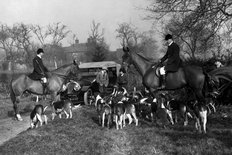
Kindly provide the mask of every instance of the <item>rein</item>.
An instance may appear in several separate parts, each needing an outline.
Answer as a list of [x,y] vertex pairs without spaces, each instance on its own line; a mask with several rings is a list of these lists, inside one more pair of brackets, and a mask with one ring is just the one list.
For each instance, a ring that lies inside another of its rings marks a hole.
[[51,73],[65,79],[66,78],[69,76],[65,75],[64,75],[56,73]]

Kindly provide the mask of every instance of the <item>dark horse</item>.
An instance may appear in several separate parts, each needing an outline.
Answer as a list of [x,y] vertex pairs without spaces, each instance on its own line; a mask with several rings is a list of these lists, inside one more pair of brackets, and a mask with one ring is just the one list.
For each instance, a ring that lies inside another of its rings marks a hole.
[[26,75],[24,74],[15,79],[12,79],[11,83],[10,84],[10,96],[13,103],[13,106],[15,114],[17,120],[22,121],[22,119],[19,113],[18,106],[19,101],[20,103],[20,98],[23,93],[27,91],[28,92],[33,94],[42,95],[50,94],[51,96],[52,101],[56,101],[58,98],[58,94],[61,90],[64,83],[70,73],[75,73],[79,67],[75,60],[72,64],[65,65],[48,73],[49,77],[48,76],[48,81],[46,94],[43,94],[43,87],[40,81],[36,81],[31,79]]
[[[174,90],[186,87],[193,89],[191,90],[195,93],[199,106],[201,107],[196,109],[201,109],[203,110],[198,110],[194,113],[199,116],[196,121],[199,128],[198,127],[199,132],[201,132],[200,117],[202,117],[198,114],[202,112],[205,113],[206,111],[200,103],[204,102],[204,98],[203,91],[205,79],[205,75],[201,67],[195,66],[186,66],[179,68],[178,72],[172,73],[168,73],[166,80],[166,90]],[[144,86],[148,88],[153,95],[154,96],[155,96],[154,92],[158,92],[157,91],[160,85],[160,79],[156,72],[156,69],[152,68],[152,63],[147,59],[133,51],[132,51],[127,47],[128,48],[123,47],[124,55],[122,56],[123,62],[124,63],[128,65],[133,64],[141,75]],[[203,129],[206,133],[206,129],[205,125],[203,125]],[[207,118],[203,118],[201,121],[203,124],[207,123],[202,122]]]

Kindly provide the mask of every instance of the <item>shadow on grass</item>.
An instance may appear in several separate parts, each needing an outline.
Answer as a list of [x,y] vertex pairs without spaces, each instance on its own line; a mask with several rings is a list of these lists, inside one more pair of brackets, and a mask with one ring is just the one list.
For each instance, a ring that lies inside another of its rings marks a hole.
[[[166,136],[171,140],[173,144],[179,147],[180,150],[180,146],[185,145],[191,145],[195,147],[198,147],[200,151],[198,152],[205,152],[219,154],[223,154],[229,152],[231,153],[232,143],[232,138],[231,140],[232,134],[232,121],[230,117],[226,118],[224,118],[216,116],[217,117],[210,117],[207,127],[207,134],[199,133],[195,130],[194,126],[194,122],[192,122],[186,127],[179,125],[169,126],[169,129],[161,131],[160,130],[160,134]],[[191,148],[185,147],[184,146],[183,150],[186,150]],[[191,151],[196,151],[196,148]]]

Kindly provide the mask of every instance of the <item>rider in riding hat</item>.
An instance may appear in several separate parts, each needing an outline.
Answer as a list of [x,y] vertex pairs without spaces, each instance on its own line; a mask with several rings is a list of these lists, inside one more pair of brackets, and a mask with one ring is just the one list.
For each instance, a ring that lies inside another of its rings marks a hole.
[[44,56],[44,52],[42,48],[40,48],[37,50],[37,54],[36,56],[33,60],[33,66],[34,68],[33,73],[29,76],[33,77],[33,79],[37,80],[41,80],[41,82],[43,86],[43,93],[45,93],[45,91],[47,84],[47,74],[48,70],[44,65],[42,59],[43,54]]
[[167,61],[166,65],[160,68],[160,73],[162,77],[161,80],[161,85],[162,83],[161,89],[165,88],[165,82],[167,74],[167,73],[172,72],[177,72],[181,64],[181,60],[179,55],[180,49],[178,45],[174,42],[173,43],[173,38],[171,34],[167,34],[165,37],[166,42],[167,40],[168,48],[166,54],[160,59],[159,63],[163,64],[162,63],[167,59]]

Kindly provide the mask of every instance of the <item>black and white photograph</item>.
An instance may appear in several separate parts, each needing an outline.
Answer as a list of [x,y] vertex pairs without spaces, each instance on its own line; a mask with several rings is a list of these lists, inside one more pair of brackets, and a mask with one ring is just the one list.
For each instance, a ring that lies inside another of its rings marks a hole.
[[232,0],[226,0],[0,0],[1,7],[0,12],[0,154],[5,155],[48,155],[52,154],[97,155],[170,155],[178,154],[189,155],[232,155]]

